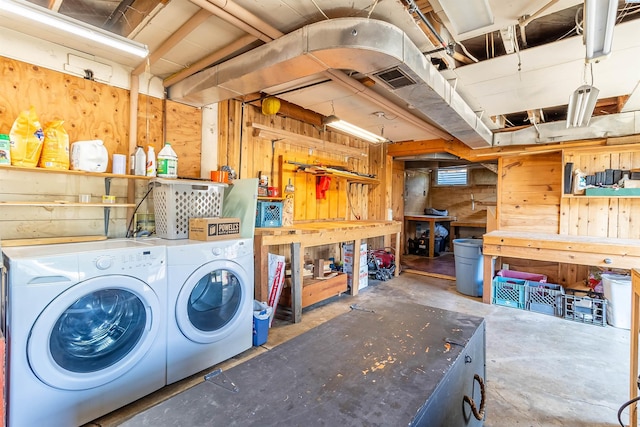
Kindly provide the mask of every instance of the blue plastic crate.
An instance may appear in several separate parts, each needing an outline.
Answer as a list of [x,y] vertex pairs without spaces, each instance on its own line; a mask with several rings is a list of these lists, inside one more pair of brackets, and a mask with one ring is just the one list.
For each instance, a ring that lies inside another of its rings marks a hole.
[[282,219],[283,203],[279,201],[257,201],[256,218],[255,227],[282,227]]
[[564,290],[561,285],[544,283],[532,281],[527,281],[526,284],[527,285],[526,290],[527,293],[526,298],[527,302],[526,306],[527,310],[555,316],[562,316],[562,309]]
[[525,309],[526,305],[526,280],[496,276],[493,280],[492,286],[493,290],[493,294],[492,303],[498,305],[522,309]]

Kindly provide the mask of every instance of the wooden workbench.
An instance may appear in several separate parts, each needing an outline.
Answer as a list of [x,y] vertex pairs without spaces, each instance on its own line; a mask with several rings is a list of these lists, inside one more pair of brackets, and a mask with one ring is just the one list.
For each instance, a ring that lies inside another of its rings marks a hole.
[[[292,311],[293,323],[301,321],[302,305],[302,284],[303,258],[304,248],[353,241],[355,248],[359,248],[363,239],[396,234],[396,249],[401,247],[400,235],[402,230],[402,223],[398,221],[318,221],[311,223],[294,224],[290,227],[266,228],[256,228],[254,242],[255,264],[255,299],[265,302],[268,296],[268,251],[270,245],[291,245],[291,273]],[[359,280],[358,274],[360,261],[359,256],[354,256],[353,263],[353,275],[351,289],[351,295],[358,294]],[[396,268],[395,275],[399,275],[400,255],[400,250],[396,250],[395,257]]]
[[[628,269],[632,270],[632,291],[630,357],[630,400],[638,395],[637,385],[638,367],[638,334],[640,330],[640,273],[636,270],[640,265],[640,240],[632,239],[610,238],[507,231],[494,231],[483,235],[484,274],[483,293],[483,302],[491,303],[494,262],[497,257],[509,257],[611,268]],[[635,403],[629,407],[631,427],[637,427],[637,411]]]
[[410,222],[425,222],[429,224],[429,247],[428,256],[433,259],[435,251],[434,244],[435,246],[435,224],[439,222],[449,222],[457,220],[455,216],[447,216],[425,215],[404,215],[405,227],[405,235],[409,235],[408,229],[410,230],[409,226]]
[[483,302],[491,304],[493,274],[494,270],[493,261],[498,257],[507,257],[611,268],[630,269],[640,267],[640,240],[628,239],[564,235],[540,233],[502,231],[494,231],[483,235],[484,275]]
[[487,225],[487,221],[473,221],[467,220],[465,221],[451,221],[449,225],[450,225],[449,235],[450,237],[450,250],[452,251],[454,250],[453,241],[458,238],[458,229],[462,227],[481,229],[483,235],[486,231]]

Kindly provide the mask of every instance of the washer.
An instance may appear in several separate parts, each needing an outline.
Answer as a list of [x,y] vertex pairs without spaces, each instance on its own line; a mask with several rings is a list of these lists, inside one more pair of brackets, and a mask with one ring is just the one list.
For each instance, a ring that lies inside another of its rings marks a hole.
[[168,308],[170,313],[167,329],[167,385],[175,382],[230,358],[252,347],[254,278],[253,239],[235,239],[212,242],[203,242],[191,240],[173,241],[165,240],[168,260]]
[[5,248],[5,273],[2,298],[7,342],[7,416],[9,427],[36,426],[78,426],[125,405],[164,386],[166,381],[166,251],[163,247],[123,239],[87,243]]

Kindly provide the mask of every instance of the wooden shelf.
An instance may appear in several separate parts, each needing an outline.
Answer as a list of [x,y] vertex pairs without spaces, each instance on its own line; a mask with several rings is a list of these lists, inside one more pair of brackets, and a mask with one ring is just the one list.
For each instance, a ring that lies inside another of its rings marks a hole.
[[620,199],[629,199],[640,198],[640,196],[636,195],[599,195],[579,195],[567,194],[563,194],[562,197],[564,199],[588,199],[597,198],[601,199],[604,198],[609,199],[613,198]]
[[277,201],[281,201],[285,199],[284,197],[276,197],[262,196],[258,196],[257,199],[260,200],[268,200]]
[[54,201],[49,202],[45,201],[0,201],[0,206],[29,206],[52,207],[103,207],[107,208],[120,207],[135,207],[135,204],[123,203],[82,203],[76,202]]
[[151,177],[135,175],[127,175],[108,173],[79,171],[77,170],[65,170],[42,168],[37,167],[35,168],[7,165],[0,165],[0,170],[45,173],[50,173],[74,175],[108,178],[137,179],[144,180],[150,180]]
[[297,171],[307,173],[318,176],[332,176],[346,179],[348,183],[357,183],[375,185],[379,185],[379,180],[376,178],[360,175],[356,173],[341,170],[334,168],[317,165],[302,165],[295,162],[285,161],[289,164],[297,167]]

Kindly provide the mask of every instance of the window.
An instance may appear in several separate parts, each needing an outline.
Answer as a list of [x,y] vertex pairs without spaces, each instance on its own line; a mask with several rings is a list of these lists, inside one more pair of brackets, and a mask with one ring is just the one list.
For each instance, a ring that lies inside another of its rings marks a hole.
[[452,168],[448,168],[438,169],[436,175],[436,185],[441,186],[463,186],[468,184],[468,171],[467,167],[456,167]]

